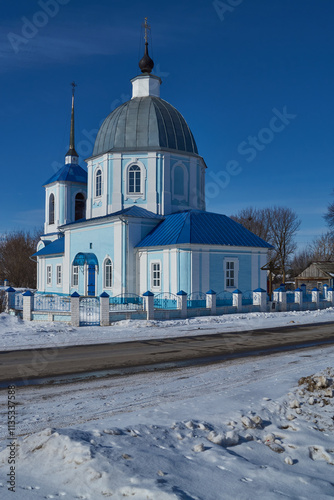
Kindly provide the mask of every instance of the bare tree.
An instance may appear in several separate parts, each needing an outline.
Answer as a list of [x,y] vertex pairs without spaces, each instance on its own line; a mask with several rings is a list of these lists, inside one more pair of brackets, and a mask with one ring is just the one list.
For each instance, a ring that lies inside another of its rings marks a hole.
[[14,232],[6,233],[0,237],[0,276],[9,280],[10,286],[36,288],[36,274],[37,268],[36,263],[30,259],[31,255],[36,252],[36,246],[39,240],[39,230],[33,233],[21,231],[16,231]]
[[285,207],[278,207],[276,206],[267,210],[267,215],[269,222],[271,242],[275,249],[278,260],[281,270],[282,278],[284,284],[286,277],[286,271],[290,256],[292,255],[296,248],[295,235],[300,226],[301,222],[296,213],[292,209]]
[[249,207],[240,211],[237,215],[231,216],[231,218],[240,223],[245,227],[262,238],[266,241],[274,246],[274,250],[269,252],[269,261],[274,263],[279,269],[284,283],[285,281],[287,268],[290,257],[296,248],[295,235],[300,226],[301,222],[297,215],[292,209],[285,207],[279,207],[275,206],[269,208],[257,209]]
[[266,209],[257,209],[251,206],[241,210],[235,215],[231,215],[232,219],[241,224],[247,229],[253,233],[257,235],[263,239],[269,242],[270,234],[269,222],[266,213]]
[[[329,227],[332,234],[334,233],[334,202],[333,202],[329,204],[327,208],[327,212],[323,216],[326,222]],[[334,196],[334,192],[333,190],[333,194]]]
[[296,252],[290,262],[289,268],[289,272],[292,277],[295,277],[299,275],[303,271],[307,268],[314,259],[313,253],[309,246],[308,248]]
[[334,237],[331,231],[326,233],[313,240],[309,248],[312,255],[312,261],[334,261]]
[[4,312],[6,308],[6,294],[4,290],[0,290],[0,313]]

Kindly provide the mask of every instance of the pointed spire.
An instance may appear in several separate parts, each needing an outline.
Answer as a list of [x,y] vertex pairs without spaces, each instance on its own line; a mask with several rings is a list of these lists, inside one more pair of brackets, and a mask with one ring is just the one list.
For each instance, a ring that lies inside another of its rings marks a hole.
[[141,69],[142,73],[151,73],[154,66],[154,62],[153,61],[150,57],[148,53],[148,31],[152,28],[148,25],[147,18],[145,18],[145,22],[143,26],[145,30],[145,52],[143,57],[139,62],[139,68]]
[[71,83],[72,89],[72,98],[71,117],[70,138],[70,144],[69,149],[65,157],[65,164],[70,163],[78,163],[78,157],[79,157],[75,149],[74,132],[74,99],[75,87],[77,86],[74,81]]

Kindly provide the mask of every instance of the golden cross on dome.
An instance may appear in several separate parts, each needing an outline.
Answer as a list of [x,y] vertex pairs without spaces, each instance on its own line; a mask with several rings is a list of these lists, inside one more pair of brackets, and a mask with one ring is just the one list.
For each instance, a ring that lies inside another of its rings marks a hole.
[[151,27],[148,23],[147,21],[148,19],[146,16],[145,20],[145,24],[144,22],[142,26],[145,28],[145,44],[149,43],[148,42],[148,32],[151,28]]

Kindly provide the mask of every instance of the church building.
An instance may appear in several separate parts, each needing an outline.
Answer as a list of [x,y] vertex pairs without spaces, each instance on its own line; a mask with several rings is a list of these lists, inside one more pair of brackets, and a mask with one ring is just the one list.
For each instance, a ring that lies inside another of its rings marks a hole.
[[267,252],[270,245],[225,215],[207,212],[205,208],[205,162],[198,152],[194,137],[186,121],[179,111],[160,97],[161,78],[152,74],[154,64],[148,53],[148,44],[146,35],[144,56],[139,63],[141,74],[132,79],[132,98],[110,113],[104,121],[97,135],[92,156],[87,159],[87,170],[79,166],[74,139],[74,91],[73,87],[70,139],[70,147],[65,157],[65,165],[45,183],[45,227],[36,251],[38,271],[38,293],[71,294],[76,291],[81,295],[97,296],[106,291],[111,296],[127,293],[142,294],[148,290],[156,294],[162,292],[178,293],[181,289],[189,294],[193,292],[248,290],[266,287],[266,272],[260,269],[267,263]]

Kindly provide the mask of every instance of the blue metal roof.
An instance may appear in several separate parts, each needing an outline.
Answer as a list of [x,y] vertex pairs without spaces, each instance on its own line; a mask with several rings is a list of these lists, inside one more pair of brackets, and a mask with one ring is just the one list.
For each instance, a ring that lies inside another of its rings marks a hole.
[[162,216],[152,212],[140,207],[140,206],[133,205],[131,206],[111,214],[109,214],[113,216],[124,215],[134,217],[157,218],[161,220]]
[[50,243],[40,250],[32,255],[33,256],[41,257],[42,256],[52,255],[59,254],[63,254],[64,252],[64,237],[62,237]]
[[83,168],[76,164],[70,163],[66,164],[53,175],[44,185],[45,186],[54,182],[61,181],[69,181],[79,183],[87,183],[87,172]]
[[73,262],[73,266],[82,266],[86,263],[89,265],[98,265],[98,261],[96,255],[92,253],[83,253],[79,252],[81,253],[77,253],[75,257]]
[[187,244],[191,243],[198,244],[253,247],[272,248],[272,246],[259,237],[252,233],[241,225],[225,215],[196,210],[189,210],[169,215],[140,242],[136,247],[162,246],[166,245]]
[[72,222],[60,227],[72,226],[72,225],[84,222],[97,221],[109,218],[113,216],[119,216],[121,215],[131,217],[135,217],[151,219],[162,219],[163,216],[154,213],[138,206],[133,205],[133,206],[128,207],[119,211],[108,214],[108,215],[96,217],[89,219],[81,219],[77,221]]

